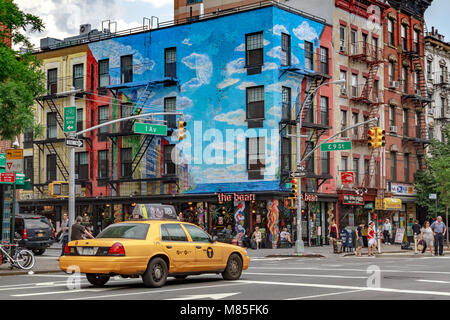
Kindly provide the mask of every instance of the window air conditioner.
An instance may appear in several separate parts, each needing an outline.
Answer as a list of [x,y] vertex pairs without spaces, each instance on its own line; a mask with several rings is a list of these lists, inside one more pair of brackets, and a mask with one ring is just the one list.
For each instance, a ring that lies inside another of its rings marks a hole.
[[389,88],[391,88],[395,89],[399,88],[400,85],[398,81],[390,81],[389,84]]
[[393,133],[397,133],[398,131],[397,130],[397,126],[390,126],[390,132]]

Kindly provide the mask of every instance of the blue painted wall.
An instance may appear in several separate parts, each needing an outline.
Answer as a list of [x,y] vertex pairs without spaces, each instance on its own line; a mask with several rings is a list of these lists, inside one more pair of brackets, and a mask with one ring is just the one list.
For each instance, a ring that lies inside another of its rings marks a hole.
[[[181,156],[187,163],[191,184],[185,192],[196,193],[280,190],[279,173],[279,144],[278,130],[281,117],[281,86],[292,88],[292,105],[294,105],[303,76],[280,73],[281,57],[281,32],[291,34],[292,63],[304,67],[304,40],[312,42],[316,48],[325,25],[275,7],[268,7],[194,23],[167,28],[88,44],[95,60],[110,59],[111,84],[120,84],[120,56],[133,54],[133,81],[154,81],[164,78],[164,48],[177,47],[177,74],[179,86],[164,87],[160,85],[154,87],[144,112],[163,111],[164,97],[177,97],[177,111],[183,112],[187,124],[188,136],[182,143],[172,140],[179,148]],[[237,138],[238,151],[232,152],[230,141],[221,141],[220,134],[225,139],[227,129],[247,131],[246,112],[246,87],[265,85],[265,117],[263,129],[252,129],[248,136],[266,136],[266,160],[272,154],[276,160],[266,164],[267,171],[263,180],[247,180],[245,137],[242,133]],[[245,67],[245,34],[263,31],[264,43],[264,64],[261,74],[247,75]],[[156,154],[154,149],[149,148],[144,166],[154,172]],[[142,94],[143,88],[122,90],[134,102]],[[222,154],[225,163],[215,162]],[[155,175],[149,171],[148,176]]]

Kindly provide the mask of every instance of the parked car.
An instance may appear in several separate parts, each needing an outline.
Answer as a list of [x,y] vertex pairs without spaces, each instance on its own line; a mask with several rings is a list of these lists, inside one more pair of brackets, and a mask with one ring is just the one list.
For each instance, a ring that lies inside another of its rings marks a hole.
[[20,234],[21,238],[22,239],[18,241],[20,246],[33,251],[35,255],[42,255],[48,247],[49,247],[53,244],[54,234],[53,230],[49,221],[46,217],[38,215],[28,214],[17,214],[15,218],[15,231]]

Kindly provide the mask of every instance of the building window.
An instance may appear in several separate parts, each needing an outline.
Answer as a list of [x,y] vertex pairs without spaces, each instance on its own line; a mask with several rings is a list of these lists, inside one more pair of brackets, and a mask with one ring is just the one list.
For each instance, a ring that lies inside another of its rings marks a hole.
[[121,148],[120,153],[120,160],[121,174],[121,178],[131,178],[132,176],[132,148]]
[[395,41],[394,24],[394,20],[390,19],[388,19],[388,44],[392,46],[395,46]]
[[57,137],[57,116],[56,112],[50,112],[48,113],[47,114],[47,139],[56,139]]
[[290,66],[291,64],[291,39],[290,35],[283,33],[282,34],[282,48],[281,55],[282,59],[281,60],[281,64],[284,66]]
[[[164,111],[167,112],[176,112],[176,97],[170,97],[164,99]],[[165,115],[164,117],[168,128],[176,128],[177,126],[176,119],[176,115]]]
[[320,99],[320,124],[324,125],[329,126],[329,101],[328,97],[325,97],[321,96]]
[[56,154],[50,154],[46,156],[48,157],[47,158],[47,182],[57,181],[57,175],[56,171],[57,165],[56,158]]
[[346,51],[347,37],[347,31],[345,26],[341,25],[340,26],[340,39],[339,37],[340,41],[340,47],[339,51],[343,53],[347,52]]
[[164,148],[164,155],[163,153],[164,161],[164,174],[167,175],[175,175],[176,173],[176,166],[172,158],[172,152],[175,146],[173,145],[165,145]]
[[426,64],[427,79],[432,80],[432,61],[427,61]]
[[341,94],[346,96],[347,94],[346,90],[347,88],[347,71],[343,70],[341,70],[340,73],[340,80],[345,80],[345,84],[341,87],[345,90],[340,92],[342,93]]
[[396,125],[396,118],[395,113],[396,115],[396,110],[395,106],[391,105],[389,111],[390,109],[390,114],[389,123],[391,127]]
[[[395,82],[394,71],[395,69],[394,64],[393,62],[389,62],[388,67],[388,72],[389,82],[392,83],[394,80]],[[392,85],[390,84],[389,84],[390,87]]]
[[282,120],[291,120],[291,89],[287,87],[282,87]]
[[376,61],[380,58],[382,57],[378,57],[378,38],[373,37],[372,40],[372,58]]
[[364,159],[364,178],[367,179],[368,179],[370,172],[370,160],[368,159]]
[[83,124],[84,120],[83,113],[83,109],[77,109],[77,119],[76,128],[77,132],[79,132],[83,130],[84,128]]
[[247,169],[249,173],[249,180],[263,179],[263,175],[262,172],[265,167],[265,137],[258,137],[256,138],[247,138],[247,147],[246,151],[247,155]]
[[358,48],[357,47],[357,43],[358,39],[357,32],[356,30],[352,30],[351,33],[351,52],[354,56],[355,55],[359,52],[357,52]]
[[391,181],[395,181],[397,180],[396,167],[396,152],[391,152],[390,155],[390,165],[391,177]]
[[[121,106],[121,118],[125,118],[131,116],[133,111],[133,107],[131,103],[123,103]],[[126,120],[121,122],[120,121],[120,126],[122,134],[123,133],[128,133],[133,131],[133,127],[132,129],[133,124],[133,120]]]
[[121,59],[121,83],[128,83],[133,81],[133,57],[132,55],[128,55],[126,56],[122,56]]
[[165,77],[171,77],[175,78],[177,76],[176,69],[176,49],[174,46],[173,48],[169,48],[165,49]]
[[408,48],[407,41],[408,27],[406,25],[402,25],[401,30],[402,45],[402,49],[405,51],[407,51]]
[[[109,121],[109,106],[99,106],[98,111],[98,123],[99,125]],[[109,133],[109,126],[103,126],[98,129],[98,136],[99,134],[98,140],[101,141],[106,141],[107,137],[103,135]]]
[[306,41],[304,42],[305,60],[305,69],[312,70],[314,70],[314,55],[313,44],[310,42]]
[[344,171],[344,172],[348,171],[348,157],[342,156],[341,159],[341,166],[340,171]]
[[76,90],[83,90],[84,88],[84,75],[83,77],[84,65],[82,64],[78,64],[73,66],[73,85]]
[[98,69],[99,67],[98,78],[99,78],[98,81],[99,85],[97,85],[101,88],[103,88],[109,85],[110,85],[109,68],[109,59],[104,59],[106,60],[101,60],[100,59]]
[[265,114],[264,111],[264,86],[258,87],[252,87],[246,89],[246,97],[247,105],[246,109],[247,120],[252,121],[257,121],[256,127],[262,127],[262,122],[264,119]]
[[420,54],[420,41],[419,43],[420,36],[419,31],[415,30],[414,33],[414,52],[415,52],[419,54]]
[[415,119],[416,133],[416,137],[418,138],[422,138],[421,132],[420,121],[421,113],[417,112],[415,114]]
[[33,148],[34,133],[33,129],[29,130],[26,130],[24,133],[24,140],[23,145],[24,143],[24,149]]
[[447,99],[445,97],[441,97],[441,113],[440,118],[445,118],[446,113]]
[[353,158],[353,164],[354,180],[356,185],[359,184],[359,176],[360,172],[359,165],[359,158]]
[[31,183],[32,185],[34,180],[33,161],[33,156],[28,156],[24,157],[24,171],[25,177],[31,179]]
[[281,168],[282,172],[288,172],[290,171],[291,161],[291,139],[286,137],[281,137]]
[[330,152],[321,152],[321,173],[324,174],[330,174]]
[[380,97],[379,84],[379,80],[374,80],[373,89],[373,100],[376,102],[378,102],[379,97],[380,99],[383,97]]
[[352,84],[352,96],[353,98],[357,98],[358,96],[358,75],[356,74],[352,74],[352,81],[351,86]]
[[[347,126],[347,111],[345,110],[341,110],[341,131],[345,129]],[[347,131],[345,131],[341,133],[341,137],[347,137]]]
[[407,109],[403,109],[403,134],[406,138],[409,134],[408,125],[409,125],[408,116],[408,111]]
[[405,153],[404,156],[404,170],[405,182],[408,183],[410,182],[409,175],[410,175],[409,160],[410,158],[409,154]]
[[[306,161],[306,170],[307,172],[314,173],[315,171],[315,164],[316,158],[314,154],[313,155],[309,157]],[[308,141],[308,138],[307,138],[305,150],[305,155],[308,154],[313,151],[314,147],[314,142],[310,141]]]
[[403,91],[404,93],[408,93],[408,71],[407,67],[402,67],[402,77],[403,87]]
[[263,49],[264,45],[263,34],[264,33],[260,32],[259,33],[251,34],[246,35],[246,67],[259,67],[264,64],[263,59]]
[[415,77],[415,87],[416,85],[415,92],[416,90],[415,94],[420,96],[421,95],[421,91],[420,76],[420,71],[417,71],[414,73]]
[[[359,114],[357,113],[352,113],[352,119],[353,125],[357,125],[359,120]],[[353,133],[355,137],[358,137],[358,133],[359,129],[360,128],[356,127],[353,129]]]
[[320,73],[325,74],[325,75],[329,74],[329,57],[328,48],[320,47]]
[[89,166],[89,153],[87,152],[78,152],[76,153],[75,154],[75,171],[76,179],[81,180],[88,180]]
[[54,69],[49,69],[47,72],[47,90],[49,93],[50,94],[56,94],[57,92],[57,70],[56,68]]
[[92,63],[91,65],[90,82],[90,92],[93,93],[94,93],[94,89],[95,85],[94,81],[95,73],[94,65]]
[[98,179],[107,178],[109,174],[109,169],[108,171],[109,165],[108,157],[109,158],[108,150],[100,150],[102,151],[98,151]]

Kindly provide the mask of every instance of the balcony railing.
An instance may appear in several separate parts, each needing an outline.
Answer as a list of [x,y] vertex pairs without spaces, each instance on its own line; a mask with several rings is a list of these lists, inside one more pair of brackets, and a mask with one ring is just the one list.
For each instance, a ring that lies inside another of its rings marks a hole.
[[360,41],[361,42],[351,43],[348,49],[348,54],[352,59],[364,61],[370,63],[381,63],[383,60],[383,49],[373,45],[366,42]]
[[375,90],[374,86],[369,94],[367,94],[365,90],[365,84],[359,84],[357,85],[351,85],[350,88],[350,96],[349,96],[352,101],[359,102],[363,102],[371,104],[383,103],[384,102],[384,98],[383,91],[379,90]]

